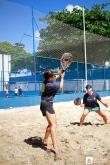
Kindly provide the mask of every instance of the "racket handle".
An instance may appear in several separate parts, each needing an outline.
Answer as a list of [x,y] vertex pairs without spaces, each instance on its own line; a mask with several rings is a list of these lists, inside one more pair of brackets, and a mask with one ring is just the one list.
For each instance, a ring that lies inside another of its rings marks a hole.
[[64,73],[66,71],[63,69],[61,69],[61,73]]
[[56,74],[56,78],[62,77],[60,76],[66,71],[62,69]]

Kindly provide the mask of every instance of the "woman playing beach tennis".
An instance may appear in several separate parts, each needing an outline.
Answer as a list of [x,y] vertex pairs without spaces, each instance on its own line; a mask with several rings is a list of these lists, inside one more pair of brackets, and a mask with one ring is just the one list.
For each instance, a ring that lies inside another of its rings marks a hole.
[[[53,150],[56,154],[58,150],[57,146],[56,135],[56,119],[55,112],[53,108],[53,101],[54,97],[58,91],[58,90],[63,88],[64,82],[64,73],[60,72],[58,72],[60,73],[56,75],[55,76],[51,70],[46,70],[44,73],[44,82],[42,86],[41,95],[41,100],[40,109],[43,115],[44,116],[46,117],[48,124],[48,125],[46,129],[45,135],[43,143],[44,143],[44,146],[47,146],[48,142],[48,137],[51,136],[52,143],[53,147]],[[60,83],[56,82],[57,77],[58,78],[61,77],[61,79]]]
[[91,85],[86,85],[86,88],[87,92],[84,96],[83,98],[84,110],[82,115],[80,119],[80,126],[82,126],[84,121],[86,117],[89,113],[89,112],[93,111],[100,115],[103,119],[104,123],[107,124],[107,118],[104,112],[101,110],[100,109],[99,103],[96,101],[99,100],[107,109],[108,105],[105,103],[104,103],[98,93],[94,92]]

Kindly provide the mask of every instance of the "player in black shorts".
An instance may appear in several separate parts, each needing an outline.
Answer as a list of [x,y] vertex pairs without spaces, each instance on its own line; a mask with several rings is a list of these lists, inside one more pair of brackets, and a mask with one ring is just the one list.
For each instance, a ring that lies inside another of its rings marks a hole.
[[[44,83],[42,84],[41,95],[41,100],[40,109],[43,115],[44,116],[46,117],[48,124],[48,125],[46,129],[44,140],[44,145],[47,146],[48,142],[48,137],[50,136],[52,141],[53,147],[54,152],[57,153],[58,149],[57,147],[56,136],[56,119],[55,112],[53,108],[53,101],[54,97],[59,90],[63,88],[64,82],[64,73],[60,72],[58,72],[60,73],[56,75],[55,76],[51,70],[46,70],[44,73]],[[60,83],[56,82],[57,77],[58,78],[61,77],[61,79]]]
[[97,100],[100,101],[107,109],[108,105],[105,103],[104,103],[99,95],[99,94],[94,91],[93,90],[91,85],[87,85],[86,88],[87,92],[84,96],[83,98],[84,110],[82,115],[80,119],[80,126],[82,126],[84,121],[86,117],[89,113],[89,112],[93,111],[100,115],[103,119],[105,123],[106,125],[107,123],[107,118],[104,112],[101,110],[100,109],[99,102],[98,104]]

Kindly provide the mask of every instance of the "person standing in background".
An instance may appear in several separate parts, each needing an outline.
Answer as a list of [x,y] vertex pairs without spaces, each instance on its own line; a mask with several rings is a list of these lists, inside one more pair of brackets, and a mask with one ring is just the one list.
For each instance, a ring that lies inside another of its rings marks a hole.
[[20,86],[18,88],[18,95],[21,96],[22,96],[22,90]]
[[15,96],[18,96],[18,88],[16,87],[15,86],[14,91]]
[[5,95],[8,99],[9,93],[8,86],[6,86],[5,93]]

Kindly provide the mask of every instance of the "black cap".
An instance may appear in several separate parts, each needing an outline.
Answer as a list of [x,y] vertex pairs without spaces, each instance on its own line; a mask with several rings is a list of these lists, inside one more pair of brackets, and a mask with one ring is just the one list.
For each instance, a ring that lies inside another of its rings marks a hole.
[[91,87],[92,89],[92,86],[88,84],[87,86],[86,84],[86,90],[90,89]]
[[51,70],[47,70],[43,73],[45,74],[43,75],[45,80],[47,80],[55,75],[53,73]]

